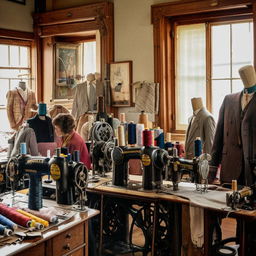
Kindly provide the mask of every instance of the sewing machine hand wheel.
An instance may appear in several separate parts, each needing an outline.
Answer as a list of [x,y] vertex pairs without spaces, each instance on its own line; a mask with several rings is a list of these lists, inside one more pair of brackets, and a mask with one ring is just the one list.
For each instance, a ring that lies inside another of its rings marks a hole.
[[15,158],[10,158],[7,164],[6,169],[6,175],[12,183],[13,182],[14,182],[19,179],[21,175],[22,175],[18,169],[18,159],[14,157]]
[[104,142],[111,140],[113,137],[113,130],[111,126],[108,123],[104,122],[96,122],[92,128],[91,135],[92,139],[96,141],[106,141]]
[[75,186],[82,191],[86,189],[87,188],[88,178],[88,172],[87,168],[83,165],[82,164],[78,166],[75,171]]

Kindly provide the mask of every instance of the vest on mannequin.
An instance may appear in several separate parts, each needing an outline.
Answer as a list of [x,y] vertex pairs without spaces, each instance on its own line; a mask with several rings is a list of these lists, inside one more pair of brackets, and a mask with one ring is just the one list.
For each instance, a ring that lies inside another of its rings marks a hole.
[[89,73],[86,78],[87,78],[87,87],[88,105],[88,111],[95,111],[97,108],[97,99],[96,92],[95,75],[93,73]]
[[[256,117],[255,113],[256,97],[255,93],[256,89],[256,74],[253,66],[248,65],[239,69],[239,73],[244,86],[244,91],[227,95],[224,100],[220,109],[219,118],[215,135],[211,154],[212,158],[211,165],[218,167],[221,163],[220,179],[222,183],[231,183],[232,180],[238,180],[238,184],[251,186],[256,180],[255,174],[253,174],[251,162],[256,157]],[[211,168],[209,177],[211,181],[216,174],[215,173],[214,168]]]
[[201,97],[197,97],[199,98],[192,98],[191,101],[193,112],[193,116],[189,118],[189,124],[188,128],[186,132],[185,149],[186,157],[187,159],[191,159],[195,156],[194,147],[194,142],[198,136],[199,138],[200,136],[202,143],[202,148],[204,153],[210,153],[212,145],[214,133],[215,131],[215,122],[213,116],[207,110],[203,105],[203,101]]
[[252,98],[256,89],[256,74],[253,66],[249,65],[248,65],[239,69],[239,74],[244,86],[243,94],[241,98],[241,107],[243,111],[245,108]]

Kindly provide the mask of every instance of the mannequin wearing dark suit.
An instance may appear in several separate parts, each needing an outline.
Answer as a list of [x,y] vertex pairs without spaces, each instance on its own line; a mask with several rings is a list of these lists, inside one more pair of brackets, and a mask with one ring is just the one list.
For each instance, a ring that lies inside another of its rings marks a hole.
[[[211,165],[217,167],[221,164],[220,179],[221,183],[230,183],[234,180],[238,180],[238,183],[242,185],[250,185],[255,182],[255,178],[250,167],[250,159],[256,156],[256,117],[255,113],[256,109],[256,96],[254,92],[256,89],[256,76],[254,68],[251,66],[245,66],[239,70],[239,73],[245,88],[242,92],[231,94],[226,96],[223,102],[219,113],[219,117],[213,144],[212,151],[212,160]],[[210,181],[214,179],[216,168],[212,169],[209,176]]]

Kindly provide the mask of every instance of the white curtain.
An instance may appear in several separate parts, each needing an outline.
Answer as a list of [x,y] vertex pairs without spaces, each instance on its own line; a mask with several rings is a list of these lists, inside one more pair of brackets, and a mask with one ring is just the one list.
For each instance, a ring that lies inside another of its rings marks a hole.
[[183,25],[177,26],[176,41],[176,77],[175,81],[176,89],[176,129],[186,129],[188,122],[188,118],[192,115],[192,111],[191,98],[196,97],[201,97],[203,100],[205,106],[206,102],[206,30],[204,22],[203,24]]

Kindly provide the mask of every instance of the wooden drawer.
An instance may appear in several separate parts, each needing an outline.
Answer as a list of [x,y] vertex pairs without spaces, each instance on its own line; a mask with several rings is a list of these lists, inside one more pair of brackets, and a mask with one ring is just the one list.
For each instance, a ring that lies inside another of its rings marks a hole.
[[53,238],[52,242],[53,246],[53,255],[55,256],[59,256],[63,254],[67,254],[68,252],[85,243],[85,240],[84,225],[79,224],[81,225],[76,225],[76,226],[68,230]]
[[45,256],[45,243],[41,243],[39,244],[34,247],[28,249],[23,252],[16,254],[16,256],[36,256],[34,255],[39,256]]

